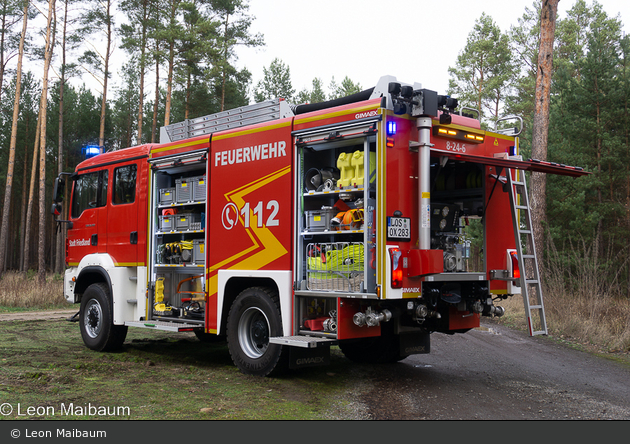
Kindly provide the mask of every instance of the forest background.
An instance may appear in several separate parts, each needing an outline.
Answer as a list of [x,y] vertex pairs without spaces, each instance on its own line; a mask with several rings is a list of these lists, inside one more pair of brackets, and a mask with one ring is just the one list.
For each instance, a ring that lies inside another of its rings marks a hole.
[[[0,189],[3,229],[0,241],[0,272],[11,270],[61,273],[64,268],[64,230],[59,230],[50,212],[53,179],[62,171],[71,171],[83,158],[86,145],[96,145],[107,151],[159,140],[160,126],[279,96],[292,103],[317,102],[350,94],[374,85],[361,85],[342,73],[327,80],[317,76],[316,63],[311,87],[296,91],[292,83],[290,67],[278,58],[263,68],[263,78],[254,84],[252,72],[237,65],[239,48],[264,48],[264,35],[251,31],[253,19],[246,0],[50,0],[44,1],[0,0]],[[560,294],[589,293],[600,299],[627,300],[630,293],[630,38],[624,34],[620,17],[607,14],[599,3],[576,0],[564,16],[558,17],[555,29],[549,134],[547,160],[582,167],[593,174],[578,179],[549,175],[546,194],[545,242],[538,247],[546,282]],[[483,13],[470,23],[470,31],[458,55],[449,65],[449,93],[458,98],[461,105],[479,110],[483,127],[493,128],[502,115],[520,115],[525,123],[520,145],[523,158],[530,158],[536,70],[540,37],[540,1],[535,1],[520,14],[518,24],[503,32],[490,14]],[[112,68],[113,51],[125,52],[123,67]],[[19,86],[19,103],[13,103]]]

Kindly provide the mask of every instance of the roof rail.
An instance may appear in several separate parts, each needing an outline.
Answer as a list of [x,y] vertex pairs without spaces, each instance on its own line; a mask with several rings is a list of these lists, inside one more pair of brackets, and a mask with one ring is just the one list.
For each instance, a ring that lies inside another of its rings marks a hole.
[[[519,116],[511,115],[498,119],[495,124],[495,132],[500,134],[517,137],[522,131],[524,126],[523,123],[523,119]],[[514,127],[509,127],[501,129],[498,129],[498,123],[502,121],[508,121],[511,120],[517,120],[520,124],[520,128]]]
[[290,117],[294,115],[289,104],[283,99],[274,99],[262,102],[192,119],[188,119],[182,122],[176,123],[161,127],[160,134],[160,143],[167,143],[186,139],[192,137],[211,134],[215,132],[242,127],[253,124]]

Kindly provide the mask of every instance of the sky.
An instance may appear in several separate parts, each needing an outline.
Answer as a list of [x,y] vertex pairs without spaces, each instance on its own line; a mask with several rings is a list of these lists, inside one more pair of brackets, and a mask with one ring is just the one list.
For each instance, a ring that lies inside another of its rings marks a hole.
[[[252,73],[254,86],[263,76],[263,67],[268,67],[276,57],[289,66],[294,90],[311,89],[313,79],[319,76],[326,88],[333,77],[338,84],[347,76],[364,89],[374,86],[382,75],[393,75],[402,83],[421,83],[423,87],[445,94],[448,87],[448,68],[455,65],[458,54],[465,46],[468,35],[483,12],[491,16],[496,24],[505,32],[521,18],[526,7],[533,9],[534,0],[447,0],[437,1],[415,0],[250,0],[249,13],[255,18],[250,29],[252,33],[263,33],[266,46],[258,49],[243,48],[239,50],[237,64],[240,68],[245,67]],[[630,29],[630,0],[598,0],[610,17],[620,16],[626,34]],[[558,18],[566,18],[566,13],[574,4],[576,0],[559,0]]]

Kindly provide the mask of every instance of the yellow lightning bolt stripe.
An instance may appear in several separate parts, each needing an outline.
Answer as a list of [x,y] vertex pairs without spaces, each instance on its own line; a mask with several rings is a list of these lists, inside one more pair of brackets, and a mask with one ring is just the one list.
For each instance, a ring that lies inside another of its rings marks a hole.
[[[258,270],[282,256],[288,252],[282,244],[271,232],[267,227],[258,227],[257,217],[250,208],[250,227],[246,231],[252,242],[252,246],[210,267],[211,270],[216,270],[258,249],[262,246],[262,250],[257,253],[242,260],[230,266],[229,269],[243,269]],[[291,167],[286,165],[286,167],[229,192],[224,195],[227,201],[235,203],[238,208],[242,208],[245,203],[244,196],[249,194],[278,179],[283,176],[290,173]],[[215,274],[208,279],[208,284],[209,294],[213,294],[217,292],[218,288],[218,275]]]

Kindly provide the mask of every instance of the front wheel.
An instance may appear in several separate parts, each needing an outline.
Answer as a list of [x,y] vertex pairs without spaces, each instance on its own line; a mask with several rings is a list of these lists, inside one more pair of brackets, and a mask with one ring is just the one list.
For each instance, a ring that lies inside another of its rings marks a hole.
[[121,348],[127,333],[127,326],[114,325],[109,296],[109,289],[105,284],[97,283],[89,286],[83,295],[81,302],[80,319],[79,317],[81,334],[84,342],[87,347],[93,350],[100,351],[112,351]]
[[280,372],[285,369],[288,363],[288,354],[284,347],[278,344],[269,344],[269,337],[282,336],[282,326],[277,293],[267,288],[261,287],[253,287],[245,290],[238,295],[230,310],[227,325],[227,338],[228,346],[233,362],[243,373],[252,375],[265,376]]

